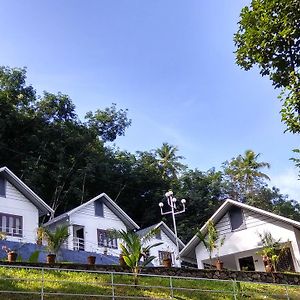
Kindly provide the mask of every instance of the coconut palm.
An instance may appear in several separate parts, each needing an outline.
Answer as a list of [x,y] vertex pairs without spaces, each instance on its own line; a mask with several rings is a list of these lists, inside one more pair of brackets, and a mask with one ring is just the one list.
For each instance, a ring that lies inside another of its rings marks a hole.
[[136,286],[138,282],[138,275],[142,267],[147,266],[156,256],[148,256],[147,254],[151,248],[153,248],[162,244],[162,242],[153,244],[150,244],[151,239],[157,234],[157,230],[152,230],[145,235],[144,237],[140,237],[136,232],[131,231],[127,232],[124,230],[120,230],[116,231],[111,231],[111,235],[118,238],[122,240],[120,247],[122,252],[122,256],[126,264],[131,270],[134,275],[134,282]]
[[244,201],[253,195],[255,191],[255,187],[259,184],[264,180],[271,180],[266,174],[261,171],[261,169],[266,168],[270,168],[270,164],[266,162],[259,162],[258,160],[260,155],[251,150],[246,150],[244,156],[240,155],[233,159],[228,163],[227,161],[224,165],[224,170],[225,174],[229,177],[232,184],[233,188],[232,194],[234,199]]
[[155,152],[158,157],[158,164],[162,171],[162,176],[164,179],[169,178],[177,178],[177,174],[184,169],[185,169],[185,166],[181,163],[178,161],[184,158],[183,156],[177,156],[176,154],[178,150],[178,148],[167,143],[163,143],[162,147],[157,149]]
[[68,225],[64,225],[56,227],[55,231],[52,231],[47,228],[44,228],[42,234],[47,243],[47,248],[49,252],[49,254],[52,254],[57,255],[58,251],[59,251],[63,244],[67,239],[69,235],[68,229]]

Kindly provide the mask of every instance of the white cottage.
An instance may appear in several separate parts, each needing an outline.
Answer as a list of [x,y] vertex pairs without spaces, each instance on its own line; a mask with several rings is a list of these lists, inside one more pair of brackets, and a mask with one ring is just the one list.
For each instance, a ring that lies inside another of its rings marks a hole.
[[[219,255],[224,264],[224,268],[235,270],[247,270],[264,271],[264,264],[261,256],[257,253],[261,249],[262,245],[259,235],[269,231],[275,239],[281,239],[281,242],[288,242],[289,249],[281,263],[283,269],[300,272],[300,222],[295,221],[263,210],[258,208],[228,199],[223,204],[214,214],[210,219],[213,221],[220,236],[225,238],[224,244],[220,249]],[[198,268],[201,269],[210,264],[208,252],[197,236],[194,236],[181,252],[181,256],[183,260],[193,263],[197,262]],[[205,235],[207,232],[207,222],[200,230]],[[213,258],[218,254],[215,251]]]
[[[136,232],[142,237],[148,234],[151,230],[158,229],[158,233],[149,242],[150,244],[154,244],[162,242],[162,244],[158,246],[151,249],[149,255],[157,257],[151,262],[155,266],[163,266],[163,258],[171,258],[172,262],[172,266],[180,267],[180,262],[178,258],[178,252],[176,244],[176,239],[175,235],[171,229],[162,221],[159,223],[140,230]],[[179,239],[178,240],[179,248],[181,251],[184,247],[184,243]]]
[[117,239],[113,238],[108,234],[110,229],[121,230],[136,230],[140,228],[112,199],[104,193],[102,193],[89,201],[63,214],[56,217],[43,225],[51,229],[52,229],[63,224],[69,225],[69,231],[70,235],[67,244],[67,248],[70,250],[87,251],[101,253],[105,253],[116,256],[120,254],[119,243]]
[[53,214],[53,210],[22,181],[12,172],[6,167],[2,167],[0,170],[0,232],[2,232],[6,235],[6,239],[10,241],[16,241],[26,243],[35,243],[37,238],[37,231],[39,224],[39,217]]

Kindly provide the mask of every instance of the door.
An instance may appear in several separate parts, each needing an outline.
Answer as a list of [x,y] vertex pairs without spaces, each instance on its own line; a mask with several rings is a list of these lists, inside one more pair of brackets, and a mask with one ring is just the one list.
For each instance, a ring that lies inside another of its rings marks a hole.
[[84,251],[84,228],[81,228],[76,230],[76,241],[77,245],[76,246],[77,250]]
[[239,259],[240,270],[243,271],[255,271],[255,267],[253,257],[251,256],[247,257],[244,257]]

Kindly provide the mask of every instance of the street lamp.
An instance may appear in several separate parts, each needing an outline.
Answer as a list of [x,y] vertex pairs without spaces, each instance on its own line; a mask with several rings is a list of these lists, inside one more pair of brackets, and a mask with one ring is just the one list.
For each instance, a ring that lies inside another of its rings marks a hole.
[[184,199],[180,200],[181,204],[182,204],[182,208],[181,210],[177,210],[177,205],[176,207],[177,200],[174,196],[173,198],[173,192],[171,191],[167,191],[169,192],[165,193],[165,197],[167,198],[167,204],[171,209],[172,210],[164,212],[163,210],[164,204],[163,202],[158,203],[161,210],[161,215],[163,215],[172,214],[173,224],[176,241],[176,246],[178,251],[178,255],[177,259],[179,260],[179,264],[181,263],[180,258],[180,254],[179,243],[177,234],[177,230],[175,216],[184,212],[185,212],[186,206],[185,208],[186,200]]

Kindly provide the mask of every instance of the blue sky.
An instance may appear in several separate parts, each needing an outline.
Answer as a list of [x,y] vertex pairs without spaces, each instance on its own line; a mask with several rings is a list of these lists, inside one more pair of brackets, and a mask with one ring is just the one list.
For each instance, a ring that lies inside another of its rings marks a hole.
[[236,30],[240,9],[250,1],[148,0],[94,0],[80,1],[0,0],[0,36],[1,40],[0,55],[0,64],[15,67],[28,66],[28,80],[38,91],[63,92],[71,96],[81,117],[88,111],[108,106],[113,102],[117,103],[119,108],[128,108],[132,124],[125,136],[116,141],[117,146],[130,151],[155,149],[165,141],[177,146],[189,167],[204,170],[220,166],[222,162],[250,149],[262,154],[261,159],[271,163],[270,175],[273,183],[295,198],[300,199],[300,191],[296,170],[289,159],[292,155],[291,149],[299,147],[296,136],[283,133],[285,127],[280,121],[280,102],[268,78],[261,78],[257,70],[245,72],[235,65],[233,35]]

